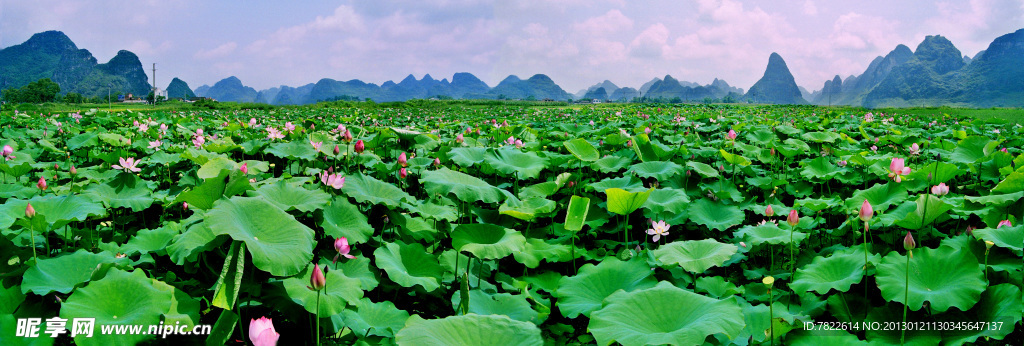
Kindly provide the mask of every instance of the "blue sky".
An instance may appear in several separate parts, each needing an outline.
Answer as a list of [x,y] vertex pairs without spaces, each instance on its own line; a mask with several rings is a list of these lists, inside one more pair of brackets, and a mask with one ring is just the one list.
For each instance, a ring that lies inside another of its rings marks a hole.
[[1024,0],[908,1],[766,1],[718,0],[665,1],[583,0],[522,0],[500,1],[455,0],[383,1],[221,1],[179,0],[145,1],[0,0],[0,48],[18,44],[40,31],[60,30],[103,63],[123,48],[137,53],[146,67],[157,62],[158,85],[165,87],[172,77],[181,77],[193,88],[234,75],[258,90],[280,85],[298,86],[326,78],[341,80],[357,79],[378,84],[412,74],[419,78],[428,73],[436,79],[449,78],[456,72],[471,72],[492,86],[510,74],[525,78],[538,73],[546,74],[570,93],[608,79],[620,86],[637,87],[653,78],[669,74],[678,79],[705,84],[717,77],[746,90],[762,75],[770,53],[777,52],[786,60],[798,84],[814,91],[834,75],[860,74],[874,57],[888,53],[900,43],[915,49],[926,35],[945,35],[966,55],[974,56],[995,38],[1024,27]]

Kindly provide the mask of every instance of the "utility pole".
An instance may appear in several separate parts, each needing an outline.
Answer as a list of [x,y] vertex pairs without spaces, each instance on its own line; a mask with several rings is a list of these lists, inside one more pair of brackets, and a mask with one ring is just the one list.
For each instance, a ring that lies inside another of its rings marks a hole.
[[154,105],[156,104],[157,96],[157,90],[158,90],[156,82],[156,70],[155,63],[153,63],[152,71],[153,77],[153,97],[152,101]]

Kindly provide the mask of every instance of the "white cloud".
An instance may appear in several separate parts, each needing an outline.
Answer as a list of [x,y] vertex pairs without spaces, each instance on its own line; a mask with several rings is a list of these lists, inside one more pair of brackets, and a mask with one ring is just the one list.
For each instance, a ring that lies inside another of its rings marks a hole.
[[630,55],[635,57],[644,58],[659,58],[663,56],[663,51],[666,49],[669,36],[669,30],[663,23],[657,23],[650,26],[634,38],[629,47]]
[[814,16],[818,14],[818,10],[816,5],[815,4],[812,0],[806,0],[803,5],[803,13],[809,16]]
[[222,44],[215,48],[207,50],[200,50],[196,52],[193,56],[197,59],[204,60],[212,59],[224,57],[234,52],[238,45],[234,42],[229,42]]
[[633,25],[633,20],[625,16],[617,9],[609,10],[606,14],[599,16],[590,18],[582,22],[573,24],[573,30],[577,33],[590,36],[604,36],[627,30],[632,29]]

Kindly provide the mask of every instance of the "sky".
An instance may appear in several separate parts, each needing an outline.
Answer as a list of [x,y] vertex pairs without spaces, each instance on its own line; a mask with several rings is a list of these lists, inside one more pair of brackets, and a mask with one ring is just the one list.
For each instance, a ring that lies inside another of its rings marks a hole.
[[798,84],[810,90],[820,89],[826,79],[861,74],[871,61],[903,43],[914,50],[926,35],[944,35],[965,55],[974,56],[997,37],[1024,28],[1024,0],[888,1],[754,0],[524,0],[266,1],[164,0],[160,1],[0,0],[0,48],[22,43],[37,31],[62,30],[81,48],[87,49],[102,63],[124,48],[137,54],[149,73],[152,63],[157,63],[157,85],[163,88],[176,76],[195,88],[233,75],[258,90],[281,85],[299,86],[327,78],[380,84],[389,80],[399,81],[411,73],[418,79],[429,73],[434,79],[450,78],[457,72],[471,72],[492,87],[510,74],[524,79],[536,74],[546,74],[570,94],[606,80],[636,88],[653,78],[666,76],[707,85],[716,77],[746,90],[762,76],[770,54],[777,51],[786,61]]

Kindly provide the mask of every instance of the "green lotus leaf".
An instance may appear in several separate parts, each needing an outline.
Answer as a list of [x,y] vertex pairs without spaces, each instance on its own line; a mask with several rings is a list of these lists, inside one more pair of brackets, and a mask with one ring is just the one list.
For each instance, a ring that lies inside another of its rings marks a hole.
[[302,272],[295,276],[284,280],[282,283],[287,293],[288,297],[301,306],[309,313],[317,313],[317,302],[319,293],[319,311],[318,316],[323,317],[342,313],[347,305],[355,305],[363,296],[363,291],[360,280],[346,276],[342,270],[326,270],[325,274],[326,284],[320,292],[307,288],[311,285],[310,279],[315,267],[310,263]]
[[151,197],[152,191],[143,181],[134,175],[126,174],[122,174],[118,177],[127,177],[124,179],[119,179],[109,183],[92,185],[85,191],[84,195],[113,208],[127,208],[136,212],[141,211],[149,207],[155,200]]
[[660,160],[655,151],[651,141],[647,134],[640,134],[632,138],[632,147],[639,159],[643,162]]
[[394,304],[388,301],[384,301],[379,303],[374,303],[365,298],[360,300],[356,305],[356,310],[346,309],[342,314],[344,317],[345,325],[350,328],[358,335],[374,335],[389,338],[394,337],[395,332],[402,329],[405,325],[410,316],[408,312],[396,308]]
[[591,143],[584,139],[579,138],[566,141],[563,144],[566,149],[579,160],[587,162],[592,162],[597,161],[600,157],[600,153]]
[[637,175],[637,176],[654,178],[660,181],[666,181],[684,172],[683,167],[675,163],[668,161],[648,161],[631,166],[627,171]]
[[[560,244],[551,244],[541,239],[533,238],[529,238],[526,242],[523,251],[513,252],[512,254],[516,260],[518,262],[529,268],[537,268],[541,260],[552,263],[568,261],[572,259],[571,249],[568,245]],[[580,254],[583,250],[577,248],[576,253]]]
[[625,346],[666,344],[681,345],[701,345],[708,336],[720,333],[731,339],[736,337],[744,327],[743,312],[733,299],[719,300],[703,296],[674,286],[668,282],[661,282],[656,287],[629,292],[621,291],[608,297],[603,308],[592,313],[588,328],[601,346],[617,342]]
[[835,140],[840,139],[840,136],[834,132],[806,132],[800,136],[805,140],[820,143],[824,142],[833,143]]
[[364,243],[368,241],[375,231],[368,223],[367,217],[359,211],[357,207],[350,203],[346,198],[337,196],[332,199],[330,204],[323,208],[322,215],[323,217],[320,226],[324,228],[325,234],[334,238],[346,237],[350,244]]
[[485,155],[485,162],[497,171],[506,175],[518,177],[518,179],[536,179],[539,175],[541,171],[547,167],[548,160],[539,156],[532,152],[524,152],[512,149],[497,149],[488,151]]
[[898,225],[904,228],[917,230],[937,220],[942,221],[941,217],[948,218],[947,212],[954,207],[942,201],[939,197],[929,194],[919,195],[919,197],[916,201],[917,206],[915,210],[907,214],[905,218],[897,222]]
[[1004,194],[1016,192],[1020,191],[1024,191],[1024,173],[1018,171],[1011,173],[1004,179],[998,183],[996,187],[992,189],[992,194]]
[[[540,314],[532,308],[525,295],[516,295],[505,293],[488,294],[478,289],[469,290],[469,313],[480,315],[495,315],[506,316],[514,320],[539,324],[542,322]],[[452,298],[452,306],[457,309],[461,301],[460,294],[455,294]]]
[[25,294],[23,293],[18,285],[14,285],[8,288],[3,285],[0,285],[0,315],[13,314],[25,299]]
[[628,158],[617,156],[606,156],[592,163],[591,167],[596,170],[603,173],[613,173],[621,170],[627,167],[632,161]]
[[909,197],[905,186],[894,182],[889,182],[885,184],[877,184],[872,187],[865,190],[858,190],[853,193],[852,197],[846,200],[845,204],[847,212],[852,213],[858,213],[865,199],[871,204],[876,214],[881,214],[891,206],[901,204]]
[[493,260],[506,257],[516,252],[523,252],[527,239],[518,231],[491,224],[461,224],[454,229],[451,235],[452,247],[459,251],[473,254],[476,258]]
[[991,141],[988,137],[980,136],[972,136],[960,141],[950,157],[950,160],[961,163],[974,163],[984,158],[986,155],[984,151],[985,146]]
[[28,200],[10,199],[0,206],[0,229],[8,229],[16,220],[24,218],[27,204],[31,203],[38,215],[43,216],[51,229],[62,227],[74,221],[85,221],[91,216],[103,216],[107,214],[101,203],[85,196],[75,194],[58,196],[50,195],[38,196]]
[[237,300],[238,294],[241,289],[241,283],[244,272],[245,263],[244,242],[233,241],[226,254],[222,268],[215,286],[215,291],[210,304],[217,307],[228,310],[233,309]]
[[[60,307],[60,317],[70,320],[77,318],[94,318],[96,327],[107,325],[159,325],[161,315],[170,311],[174,296],[173,291],[157,289],[143,271],[138,269],[129,273],[118,269],[111,269],[103,278],[73,292]],[[97,329],[91,337],[80,334],[73,339],[77,345],[131,345],[155,337],[155,335],[137,334],[116,335],[99,333]]]
[[[933,162],[916,169],[907,177],[911,180],[919,180],[928,182],[931,185],[937,185],[940,183],[945,183],[965,173],[965,171],[960,169],[956,165],[945,162]],[[928,177],[931,176],[932,180],[929,182]]]
[[229,197],[240,194],[252,189],[252,188],[245,174],[237,170],[233,171],[222,170],[218,176],[213,178],[205,179],[203,183],[193,188],[178,195],[173,203],[178,204],[182,202],[187,202],[189,206],[204,210],[208,210],[213,207],[214,203],[222,197]]
[[533,221],[539,216],[548,214],[554,211],[557,205],[555,202],[541,197],[532,197],[521,200],[512,197],[505,200],[505,202],[499,206],[499,213],[503,215],[508,215],[515,218],[529,222]]
[[648,209],[657,214],[666,214],[675,215],[685,211],[690,201],[685,192],[686,191],[668,188],[661,188],[653,191],[650,196],[644,204],[643,207]]
[[629,291],[653,287],[658,281],[651,277],[653,273],[647,263],[637,258],[627,262],[621,261],[613,257],[606,257],[599,265],[588,264],[583,265],[575,276],[565,276],[560,280],[558,290],[554,294],[558,299],[556,303],[563,316],[570,318],[575,318],[581,314],[589,317],[592,311],[600,309],[605,298],[619,290]]
[[[910,260],[909,281],[909,308],[916,311],[922,308],[924,301],[929,301],[931,311],[943,312],[954,306],[964,312],[977,303],[987,284],[982,269],[977,260],[970,252],[958,250],[948,246],[942,246],[937,249],[924,248],[914,249],[914,257]],[[904,293],[907,276],[907,256],[892,252],[883,258],[877,270],[876,281],[883,298],[888,301],[905,303]]]
[[735,232],[735,237],[744,241],[753,246],[759,245],[763,243],[774,244],[790,244],[791,238],[794,243],[798,244],[807,238],[808,234],[801,232],[781,229],[776,223],[766,223],[754,226],[744,226]]
[[996,247],[1000,247],[1009,249],[1019,256],[1024,255],[1024,224],[1011,227],[1006,226],[994,228],[977,229],[973,231],[974,236],[985,241],[992,241]]
[[472,202],[481,201],[485,203],[497,203],[503,201],[509,193],[503,190],[499,189],[480,179],[467,174],[455,171],[442,167],[441,169],[424,172],[420,181],[424,184],[425,188],[429,193],[446,195],[450,193],[455,195],[458,199],[464,202]]
[[374,252],[376,267],[384,270],[390,279],[403,287],[413,287],[418,285],[428,292],[433,291],[440,287],[440,281],[443,270],[435,257],[427,253],[425,247],[418,243],[408,244],[398,243],[388,243],[384,246],[377,248]]
[[627,215],[644,205],[654,189],[653,188],[640,192],[631,192],[618,188],[610,188],[605,191],[607,198],[607,205],[608,211],[621,215]]
[[581,231],[583,226],[587,218],[590,204],[590,200],[589,198],[573,195],[568,206],[564,225],[565,229],[572,231]]
[[416,199],[401,189],[392,184],[386,183],[376,179],[369,175],[357,174],[346,175],[345,183],[342,189],[347,195],[353,197],[358,203],[381,204],[391,208],[397,208],[403,203],[414,203]]
[[296,220],[290,215],[274,205],[259,197],[233,197],[229,199],[218,201],[211,210],[206,213],[205,222],[213,234],[226,234],[235,240],[244,241],[256,267],[277,276],[290,276],[299,273],[312,259],[313,239],[314,231]]
[[1024,197],[1024,191],[1017,191],[1019,192],[997,195],[993,195],[977,197],[973,196],[966,196],[965,199],[971,202],[981,204],[987,206],[992,206],[998,208],[1004,208]]
[[123,245],[119,251],[127,255],[152,253],[155,252],[164,253],[168,244],[174,239],[174,237],[180,234],[180,226],[175,222],[168,222],[162,227],[155,229],[140,230]]
[[702,176],[707,178],[711,178],[718,177],[719,175],[718,171],[711,166],[707,164],[701,162],[693,161],[686,162],[686,166],[692,169]]
[[219,176],[221,171],[224,170],[230,171],[239,169],[239,164],[227,158],[222,157],[218,157],[208,161],[200,167],[196,173],[199,178],[205,179],[213,178]]
[[951,314],[944,322],[962,322],[968,318],[973,322],[987,322],[991,323],[984,328],[960,333],[949,333],[942,338],[945,345],[959,345],[978,342],[980,338],[1002,340],[1013,331],[1020,320],[1020,315],[1022,307],[1022,296],[1020,287],[1005,283],[989,287],[981,296],[981,300],[968,313],[969,318]]
[[742,223],[745,217],[744,213],[737,206],[724,205],[719,202],[704,198],[689,204],[688,213],[690,220],[700,225],[703,225],[711,229],[723,231],[731,227]]
[[[848,291],[852,285],[861,281],[865,272],[865,259],[862,251],[842,254],[835,254],[829,257],[815,257],[810,264],[797,269],[795,279],[790,285],[798,293],[803,292],[814,291],[823,296],[831,290],[842,292]],[[872,254],[873,259],[877,261],[879,255]]]
[[711,297],[720,299],[739,294],[743,294],[745,290],[742,286],[738,287],[731,282],[726,281],[722,276],[712,276],[708,277],[698,277],[695,283],[695,290],[708,293]]
[[841,173],[838,167],[834,165],[825,157],[819,157],[808,162],[802,162],[804,165],[804,169],[800,171],[800,174],[805,177],[823,179],[830,179]]
[[281,209],[286,211],[297,210],[303,212],[309,212],[324,208],[330,198],[330,195],[320,190],[309,190],[300,186],[291,185],[282,180],[280,180],[275,183],[262,185],[259,189],[246,193],[252,197],[261,196],[267,201]]
[[723,149],[719,151],[720,155],[729,163],[733,165],[748,166],[752,163],[750,160],[742,156],[737,154],[733,154],[728,152]]
[[647,190],[639,179],[633,176],[624,176],[619,178],[608,178],[588,185],[588,187],[596,191],[605,191],[611,188],[617,188],[632,192],[637,192]]
[[476,164],[484,163],[485,155],[487,152],[487,148],[470,148],[464,147],[462,148],[453,148],[448,153],[451,160],[462,167],[470,167]]
[[318,153],[308,141],[297,140],[280,143],[272,143],[263,151],[284,159],[300,159],[310,161],[316,160],[316,158]]
[[661,262],[667,265],[679,265],[685,270],[694,273],[699,274],[714,266],[720,266],[732,257],[739,249],[736,245],[720,243],[713,239],[706,239],[697,241],[677,241],[666,244],[653,251],[653,255]]
[[25,272],[21,287],[23,293],[32,293],[42,296],[52,292],[69,293],[78,285],[89,281],[98,265],[105,263],[127,262],[116,259],[112,253],[104,252],[96,254],[88,252],[84,249],[80,249],[72,253],[52,258],[40,259]]
[[528,346],[544,344],[540,330],[532,323],[513,320],[506,316],[469,314],[460,316],[452,316],[441,319],[425,320],[415,315],[409,318],[404,328],[397,333],[395,341],[399,346],[408,345],[441,346],[452,345]]
[[[187,262],[194,262],[202,251],[205,251],[216,247],[225,241],[229,237],[215,235],[205,223],[195,221],[202,220],[191,218],[185,221],[196,222],[186,229],[183,233],[174,237],[166,249],[172,261],[179,265],[183,265]],[[183,222],[185,225],[189,222]]]
[[76,150],[85,147],[91,147],[95,146],[99,144],[99,138],[98,140],[99,133],[95,132],[84,132],[67,140],[66,144],[70,150]]

